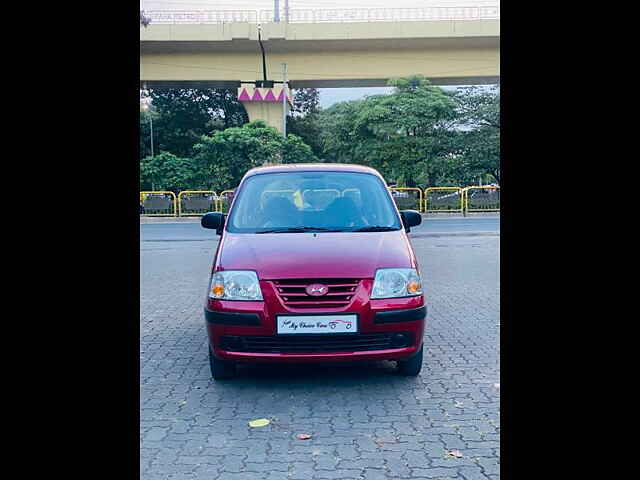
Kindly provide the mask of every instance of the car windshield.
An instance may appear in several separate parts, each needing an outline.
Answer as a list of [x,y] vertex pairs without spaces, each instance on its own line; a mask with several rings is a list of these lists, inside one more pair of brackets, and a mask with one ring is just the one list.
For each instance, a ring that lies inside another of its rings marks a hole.
[[247,178],[240,189],[227,222],[227,231],[235,233],[286,233],[334,231],[375,231],[398,230],[402,227],[392,200],[381,179],[372,174],[349,172],[328,172],[308,171],[298,172],[259,174]]

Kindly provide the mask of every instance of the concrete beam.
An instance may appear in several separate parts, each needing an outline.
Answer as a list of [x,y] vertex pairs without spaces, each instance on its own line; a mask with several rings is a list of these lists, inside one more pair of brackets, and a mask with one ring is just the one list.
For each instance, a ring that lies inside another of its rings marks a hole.
[[[424,41],[431,40],[436,44],[438,39],[445,39],[500,38],[500,20],[448,20],[443,21],[372,22],[299,24],[271,23],[262,24],[262,41],[284,40],[288,48],[296,47],[295,43],[307,41],[315,42],[344,41],[394,40]],[[224,44],[235,41],[234,49],[252,48],[246,43],[257,41],[257,25],[245,23],[228,23],[226,24],[186,24],[152,25],[140,31],[140,41],[143,48],[166,50],[186,46],[190,48],[199,43],[210,43],[211,48],[227,48]]]
[[[288,75],[292,88],[385,86],[388,78],[422,74],[436,84],[447,85],[495,83],[499,78],[499,20],[462,21],[330,23],[310,24],[262,24],[269,80],[281,80],[281,63],[288,63]],[[257,26],[250,24],[216,24],[212,25],[157,25],[141,30],[140,78],[150,86],[168,86],[208,85],[214,88],[235,88],[239,82],[253,81],[262,78],[261,54],[257,41]]]
[[[300,52],[284,54],[267,53],[267,75],[270,80],[281,80],[281,63],[288,63],[288,76],[293,85],[334,86],[373,86],[386,83],[389,78],[420,74],[438,83],[447,82],[464,83],[473,78],[494,78],[500,76],[499,63],[499,49],[476,49],[443,49],[388,51],[381,50],[368,52],[353,51],[304,53]],[[212,54],[197,53],[187,54],[149,54],[141,57],[140,72],[141,82],[175,82],[179,81],[198,82],[248,82],[263,78],[260,52],[251,54],[242,53]]]

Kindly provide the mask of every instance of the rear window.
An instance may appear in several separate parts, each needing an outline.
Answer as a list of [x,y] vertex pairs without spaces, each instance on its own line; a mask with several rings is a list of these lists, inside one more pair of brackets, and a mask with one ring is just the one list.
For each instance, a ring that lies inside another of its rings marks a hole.
[[290,229],[344,231],[365,230],[369,227],[384,228],[397,230],[401,228],[400,220],[384,184],[377,176],[371,174],[347,172],[289,172],[285,173],[259,174],[246,179],[239,192],[227,222],[227,231],[237,233],[259,233]]

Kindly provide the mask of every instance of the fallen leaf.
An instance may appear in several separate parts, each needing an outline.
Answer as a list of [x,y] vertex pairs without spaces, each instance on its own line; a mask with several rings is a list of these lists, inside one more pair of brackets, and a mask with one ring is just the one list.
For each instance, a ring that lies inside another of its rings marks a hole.
[[296,437],[301,440],[304,440],[312,438],[312,435],[310,434],[298,434]]
[[450,450],[452,451],[447,451],[447,455],[448,457],[457,458],[462,458],[463,456],[463,454],[458,450]]
[[250,421],[249,424],[250,427],[262,427],[267,425],[271,422],[267,419],[263,418],[262,419],[258,419]]

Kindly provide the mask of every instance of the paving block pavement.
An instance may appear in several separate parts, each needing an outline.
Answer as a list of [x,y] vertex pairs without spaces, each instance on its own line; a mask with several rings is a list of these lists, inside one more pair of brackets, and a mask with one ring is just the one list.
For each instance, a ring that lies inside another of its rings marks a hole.
[[[218,383],[211,380],[208,363],[206,336],[202,307],[216,242],[191,242],[141,243],[140,390],[140,471],[142,479],[272,480],[357,479],[499,479],[499,392],[493,385],[499,382],[499,237],[420,237],[412,240],[421,268],[428,307],[423,371],[417,379],[395,375],[393,361],[341,366],[242,366],[236,379]],[[270,418],[270,426],[251,429],[246,423],[255,418]],[[460,450],[462,458],[447,457],[447,450]],[[297,440],[297,433],[314,434],[310,440]]]

